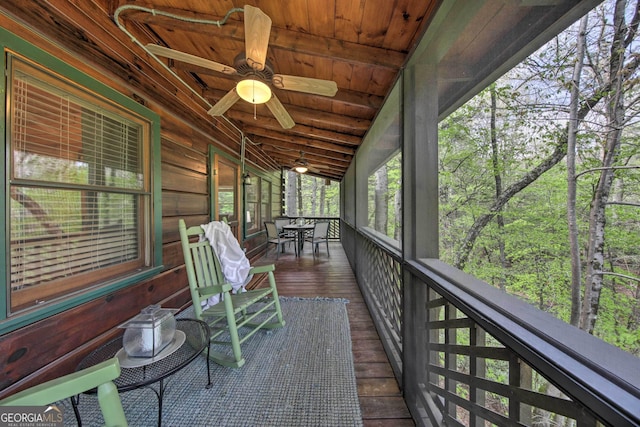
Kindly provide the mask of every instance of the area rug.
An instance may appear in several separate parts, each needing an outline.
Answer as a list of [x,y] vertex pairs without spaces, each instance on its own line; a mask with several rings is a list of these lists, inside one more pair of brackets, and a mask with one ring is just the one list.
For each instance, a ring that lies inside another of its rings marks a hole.
[[[353,363],[349,323],[344,300],[281,298],[281,304],[286,323],[285,328],[257,333],[242,346],[246,364],[240,368],[228,368],[212,363],[211,372],[213,387],[206,390],[206,360],[203,356],[173,376],[167,385],[164,396],[162,426],[242,426],[361,426],[362,422]],[[143,389],[122,393],[121,397],[128,422],[132,427],[157,425],[157,397],[151,390]],[[84,426],[103,425],[95,396],[82,396],[80,405],[81,417]],[[70,404],[65,404],[65,425],[76,425]]]

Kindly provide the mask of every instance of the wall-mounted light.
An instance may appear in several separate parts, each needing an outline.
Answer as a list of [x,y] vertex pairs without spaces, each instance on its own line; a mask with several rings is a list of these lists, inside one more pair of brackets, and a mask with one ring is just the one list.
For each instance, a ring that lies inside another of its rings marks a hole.
[[242,181],[244,185],[251,185],[251,177],[249,173],[245,173],[242,178]]

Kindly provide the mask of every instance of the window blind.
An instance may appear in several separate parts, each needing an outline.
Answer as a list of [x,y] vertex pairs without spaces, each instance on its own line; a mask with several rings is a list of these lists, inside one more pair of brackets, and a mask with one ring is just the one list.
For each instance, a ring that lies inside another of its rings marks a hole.
[[10,297],[12,311],[24,309],[75,293],[120,276],[145,265],[145,249],[148,191],[144,164],[143,125],[110,108],[101,100],[56,77],[14,58],[11,62],[10,109],[11,180]]

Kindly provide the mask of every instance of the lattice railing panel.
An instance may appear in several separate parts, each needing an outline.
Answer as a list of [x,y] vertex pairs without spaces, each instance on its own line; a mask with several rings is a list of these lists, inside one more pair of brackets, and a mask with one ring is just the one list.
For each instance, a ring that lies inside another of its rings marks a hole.
[[587,414],[584,407],[572,401],[553,386],[509,349],[504,346],[463,313],[432,289],[429,289],[426,305],[427,319],[425,326],[425,336],[427,360],[425,377],[427,382],[426,390],[430,400],[436,404],[445,420],[445,425],[475,426],[496,425],[583,426],[596,425],[592,415]]
[[367,298],[374,305],[369,307],[370,311],[375,311],[377,318],[384,322],[384,328],[392,339],[392,343],[400,355],[402,346],[402,271],[401,264],[398,257],[383,249],[371,240],[359,235],[358,240],[359,265],[367,266],[357,272],[360,284],[366,288]]
[[[638,365],[635,359],[587,334],[577,335],[573,328],[509,295],[435,259],[423,260],[419,263],[403,260],[393,250],[343,222],[342,242],[377,328],[386,332],[381,336],[414,419],[419,426],[501,426],[582,427],[640,425],[638,387],[627,380]],[[616,362],[601,359],[599,349],[607,349]]]

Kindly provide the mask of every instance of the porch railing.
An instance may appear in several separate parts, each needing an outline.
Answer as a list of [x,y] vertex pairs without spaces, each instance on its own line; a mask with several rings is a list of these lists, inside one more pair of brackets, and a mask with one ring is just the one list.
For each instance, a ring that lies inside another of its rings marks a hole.
[[342,222],[342,242],[404,393],[405,399],[418,425],[477,426],[483,425],[587,426],[606,425],[617,426],[640,425],[640,360],[501,291],[438,260],[403,261],[400,253],[378,243],[370,236]]

